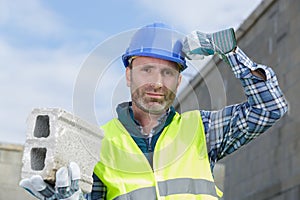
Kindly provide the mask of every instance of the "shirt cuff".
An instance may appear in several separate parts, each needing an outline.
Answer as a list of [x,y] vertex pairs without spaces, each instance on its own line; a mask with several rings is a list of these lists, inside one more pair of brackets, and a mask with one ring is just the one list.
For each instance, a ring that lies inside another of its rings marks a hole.
[[265,72],[266,78],[268,81],[271,77],[271,75],[269,71],[267,66],[259,64],[257,64],[250,59],[238,46],[235,51],[230,53],[226,54],[226,56],[233,71],[236,77],[241,79],[242,78],[252,78],[262,80],[264,80],[256,76],[251,73],[251,71],[256,71],[254,70],[260,69]]

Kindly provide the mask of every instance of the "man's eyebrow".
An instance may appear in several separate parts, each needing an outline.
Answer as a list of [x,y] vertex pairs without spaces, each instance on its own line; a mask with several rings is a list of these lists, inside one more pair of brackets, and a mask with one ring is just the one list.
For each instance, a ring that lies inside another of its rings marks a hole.
[[[136,67],[145,68],[157,68],[156,64],[157,65],[156,63],[151,64],[153,63],[144,63],[146,64],[142,64],[136,65]],[[171,66],[165,66],[160,70],[173,70],[178,71],[178,68]]]
[[140,67],[154,68],[156,67],[150,63],[149,65],[148,63],[146,64],[137,65]]

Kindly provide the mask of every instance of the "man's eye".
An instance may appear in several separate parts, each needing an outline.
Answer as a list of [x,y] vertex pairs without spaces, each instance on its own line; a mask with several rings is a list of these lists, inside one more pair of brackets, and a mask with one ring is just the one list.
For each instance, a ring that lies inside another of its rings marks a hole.
[[142,72],[143,71],[148,73],[151,72],[151,68],[142,68]]
[[164,73],[164,75],[169,76],[174,76],[174,71],[172,70],[165,70]]

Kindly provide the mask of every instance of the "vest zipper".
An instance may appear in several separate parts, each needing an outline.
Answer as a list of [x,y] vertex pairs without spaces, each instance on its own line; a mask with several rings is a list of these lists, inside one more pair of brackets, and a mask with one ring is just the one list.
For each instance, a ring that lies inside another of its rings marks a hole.
[[150,138],[146,138],[146,142],[148,153],[149,153],[153,151],[152,148],[151,142],[152,138],[153,137],[148,137]]
[[151,143],[152,139],[152,137],[148,137],[150,138],[145,138],[146,145],[147,151],[147,156],[146,156],[149,163],[153,171],[153,152],[154,154]]

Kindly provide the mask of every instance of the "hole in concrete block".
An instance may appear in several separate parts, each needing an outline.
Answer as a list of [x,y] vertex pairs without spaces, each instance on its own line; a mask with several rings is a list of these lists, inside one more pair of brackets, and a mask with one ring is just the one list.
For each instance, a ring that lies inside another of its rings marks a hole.
[[41,138],[41,137],[45,137],[45,138],[49,136],[50,132],[49,123],[49,116],[47,115],[39,115],[38,117],[37,115],[34,131],[34,137]]
[[31,151],[31,169],[34,170],[38,170],[36,171],[42,170],[45,166],[45,161],[47,149],[45,148],[32,148]]

